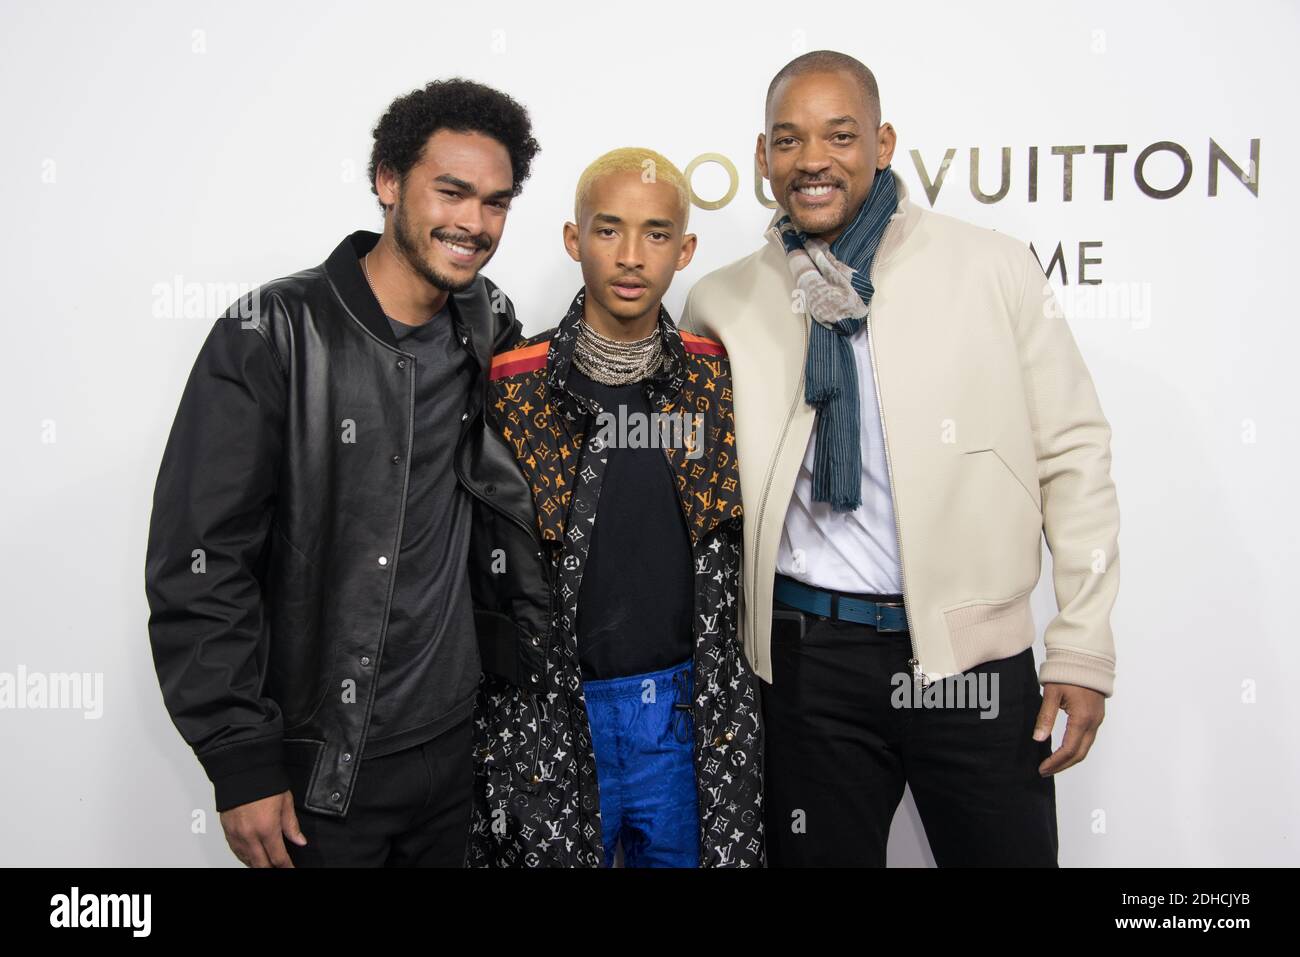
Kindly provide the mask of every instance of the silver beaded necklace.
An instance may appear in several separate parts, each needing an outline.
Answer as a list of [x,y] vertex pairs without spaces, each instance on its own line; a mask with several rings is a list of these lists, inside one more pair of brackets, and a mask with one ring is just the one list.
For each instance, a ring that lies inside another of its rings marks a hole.
[[646,379],[658,371],[663,362],[664,354],[662,338],[658,325],[648,337],[633,341],[620,341],[604,336],[589,325],[584,319],[580,319],[573,360],[578,369],[594,381],[611,386],[625,385]]

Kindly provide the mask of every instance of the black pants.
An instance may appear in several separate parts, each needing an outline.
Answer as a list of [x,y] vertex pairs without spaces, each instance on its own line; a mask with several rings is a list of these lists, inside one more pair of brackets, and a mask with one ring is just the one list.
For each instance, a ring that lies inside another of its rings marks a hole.
[[[1051,754],[1051,741],[1035,742],[1031,735],[1042,698],[1031,650],[977,666],[966,673],[985,673],[985,689],[992,691],[992,674],[997,674],[996,717],[980,718],[994,710],[969,700],[964,708],[897,707],[911,687],[909,634],[878,632],[874,627],[805,615],[802,639],[796,612],[793,619],[774,619],[772,646],[773,683],[761,685],[765,726],[765,828],[769,866],[884,866],[891,820],[908,784],[938,866],[1058,866],[1054,779],[1040,777],[1036,767]],[[941,684],[952,685],[961,678],[951,677]],[[777,615],[791,615],[780,604]]]
[[469,831],[473,780],[472,719],[467,717],[463,722],[420,745],[362,761],[347,816],[340,819],[295,806],[299,824],[308,843],[304,848],[286,840],[286,846],[295,867],[463,867]]

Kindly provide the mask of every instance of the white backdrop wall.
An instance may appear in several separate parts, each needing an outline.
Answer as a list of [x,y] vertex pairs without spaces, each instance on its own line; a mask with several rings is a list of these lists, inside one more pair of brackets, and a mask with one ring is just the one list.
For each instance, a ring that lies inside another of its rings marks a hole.
[[[1062,248],[1052,275],[1110,420],[1121,515],[1122,591],[1114,614],[1119,680],[1092,756],[1056,779],[1062,865],[1295,864],[1300,783],[1296,760],[1297,588],[1297,323],[1287,290],[1295,270],[1298,43],[1300,18],[1294,2],[1214,3],[762,3],[724,9],[673,0],[642,4],[187,3],[4,3],[0,11],[0,198],[8,226],[0,240],[6,304],[0,387],[5,456],[0,564],[0,674],[89,674],[102,690],[91,708],[0,708],[0,864],[232,865],[203,773],[165,714],[149,654],[142,568],[152,485],[180,391],[212,319],[241,289],[322,261],[346,232],[381,225],[365,174],[372,126],[391,99],[434,78],[463,75],[499,86],[529,107],[543,150],[487,273],[511,294],[530,333],[555,323],[582,280],[560,244],[578,172],[601,151],[620,145],[651,145],[682,166],[704,153],[721,153],[739,170],[739,191],[725,208],[692,212],[700,250],[666,300],[674,316],[697,277],[756,248],[770,213],[756,198],[752,154],[769,77],[798,52],[828,47],[854,54],[874,69],[900,145],[894,163],[919,203],[1031,241],[1045,265]],[[894,821],[890,863],[932,865],[921,825],[909,798]],[[997,193],[1003,147],[1010,150],[1008,191],[998,202],[977,202],[968,183],[973,149],[979,149],[982,190]],[[693,175],[696,192],[710,200],[726,193],[724,168],[706,163]],[[1034,600],[1039,632],[1054,612],[1049,562]],[[1073,147],[1070,200],[1063,199],[1065,157],[1051,148]],[[953,159],[932,202],[925,194],[950,149]],[[1037,147],[1037,200],[1030,201],[1029,150]],[[1115,146],[1111,199],[1103,147]],[[1210,161],[1214,143],[1241,171]]]

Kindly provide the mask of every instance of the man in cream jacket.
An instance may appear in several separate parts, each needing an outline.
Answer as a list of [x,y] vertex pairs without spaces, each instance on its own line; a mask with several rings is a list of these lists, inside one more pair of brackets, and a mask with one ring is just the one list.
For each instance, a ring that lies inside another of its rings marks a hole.
[[[766,830],[770,865],[884,865],[889,828],[906,784],[910,786],[938,865],[1056,866],[1057,840],[1053,774],[1086,757],[1113,689],[1115,656],[1109,618],[1118,587],[1118,505],[1110,475],[1110,431],[1082,358],[1034,253],[1016,239],[919,208],[890,167],[897,134],[881,117],[876,79],[856,58],[819,50],[791,61],[771,82],[756,158],[779,206],[760,250],[699,280],[687,298],[682,327],[723,341],[732,365],[744,523],[741,613],[745,650],[762,683],[766,747]],[[1050,548],[1058,613],[1045,627],[1045,662],[1035,675],[1030,595],[1039,578],[1043,535]],[[1062,745],[1053,753],[1050,733],[1061,710],[1067,713]]]

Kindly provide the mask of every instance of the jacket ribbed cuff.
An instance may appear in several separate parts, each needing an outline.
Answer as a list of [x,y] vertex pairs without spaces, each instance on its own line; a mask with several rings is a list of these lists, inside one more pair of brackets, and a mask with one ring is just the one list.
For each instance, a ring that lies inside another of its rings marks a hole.
[[1097,691],[1107,698],[1113,694],[1115,671],[1113,662],[1107,659],[1067,649],[1055,649],[1048,645],[1046,653],[1046,658],[1039,671],[1039,680],[1041,684],[1054,683],[1082,686]]
[[289,777],[282,766],[255,767],[213,781],[216,810],[220,813],[235,807],[278,794],[290,789]]
[[214,787],[216,810],[222,812],[231,808],[277,794],[290,789],[289,777],[285,768],[283,742],[279,734],[243,743],[229,745],[197,756]]

